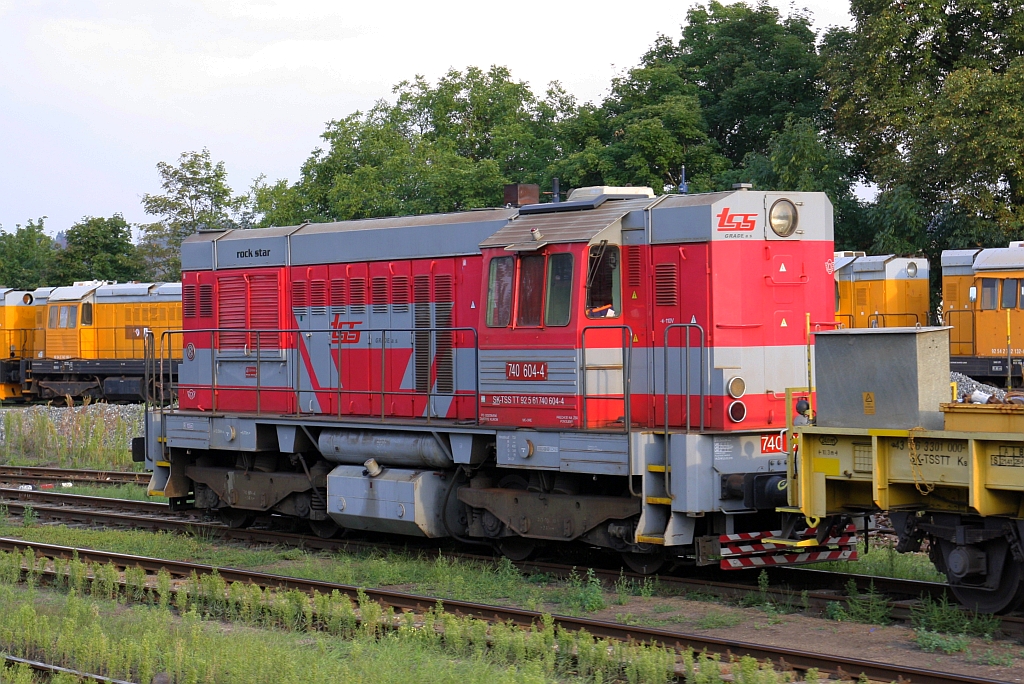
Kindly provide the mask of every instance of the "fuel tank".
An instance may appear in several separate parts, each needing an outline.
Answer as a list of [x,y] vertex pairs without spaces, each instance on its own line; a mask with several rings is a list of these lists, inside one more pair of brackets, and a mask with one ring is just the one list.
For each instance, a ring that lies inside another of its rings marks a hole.
[[367,430],[341,430],[325,429],[320,434],[318,440],[319,449],[324,458],[337,464],[360,465],[372,457],[382,466],[405,467],[443,468],[454,467],[446,437],[439,437],[445,442],[444,447],[432,433],[402,432]]

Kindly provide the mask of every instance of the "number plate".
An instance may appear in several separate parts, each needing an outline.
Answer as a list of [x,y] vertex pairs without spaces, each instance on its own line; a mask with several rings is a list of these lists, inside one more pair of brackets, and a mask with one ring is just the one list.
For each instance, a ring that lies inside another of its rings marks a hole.
[[506,377],[509,380],[526,381],[546,381],[548,376],[548,364],[545,362],[506,362]]
[[777,454],[786,452],[786,438],[784,433],[772,433],[768,434],[762,434],[760,437],[762,454]]

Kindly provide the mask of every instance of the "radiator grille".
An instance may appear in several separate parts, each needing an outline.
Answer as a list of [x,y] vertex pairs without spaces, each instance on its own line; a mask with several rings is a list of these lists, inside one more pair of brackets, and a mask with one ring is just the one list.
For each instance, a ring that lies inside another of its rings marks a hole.
[[663,263],[655,265],[655,304],[659,306],[678,306],[678,266],[674,263]]

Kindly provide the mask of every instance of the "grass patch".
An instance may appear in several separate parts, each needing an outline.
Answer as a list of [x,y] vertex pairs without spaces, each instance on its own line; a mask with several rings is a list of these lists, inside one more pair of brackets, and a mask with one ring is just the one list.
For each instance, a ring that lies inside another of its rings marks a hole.
[[919,647],[924,651],[929,653],[940,651],[948,655],[965,651],[969,644],[969,639],[961,635],[946,635],[922,629],[923,630],[915,630],[915,638]]
[[[368,600],[354,606],[346,598],[333,600],[337,606],[348,605],[349,620],[339,620],[335,626],[307,624],[294,597],[281,598],[279,612],[286,616],[291,602],[294,622],[267,627],[238,614],[227,627],[193,603],[177,612],[157,606],[136,605],[128,607],[107,599],[58,594],[21,587],[2,586],[0,600],[7,608],[0,616],[0,647],[21,657],[38,659],[95,674],[146,682],[161,672],[178,682],[215,681],[229,683],[336,681],[384,684],[415,681],[475,684],[563,681],[571,676],[579,681],[619,680],[667,683],[675,657],[668,650],[609,642],[559,630],[548,621],[532,630],[487,624],[436,610],[424,616],[398,618]],[[355,626],[355,607],[361,612],[361,622]],[[319,600],[323,608],[332,597]]]
[[141,405],[112,405],[100,403],[73,407],[39,406],[4,410],[0,419],[0,463],[7,465],[46,465],[67,468],[114,470],[141,470],[143,466],[131,460],[130,445],[131,438],[143,434],[143,409]]
[[872,542],[870,551],[866,552],[866,544],[860,543],[858,547],[859,558],[856,562],[838,561],[810,564],[806,568],[863,575],[946,583],[947,578],[936,570],[925,552],[898,554],[890,541],[882,544]]
[[166,503],[168,498],[161,496],[148,496],[146,487],[134,484],[113,484],[107,485],[75,484],[71,487],[60,487],[53,490],[58,493],[63,493],[97,497]]
[[725,613],[714,610],[710,610],[695,622],[695,626],[699,629],[706,630],[733,627],[741,623],[745,619],[741,615],[730,613]]

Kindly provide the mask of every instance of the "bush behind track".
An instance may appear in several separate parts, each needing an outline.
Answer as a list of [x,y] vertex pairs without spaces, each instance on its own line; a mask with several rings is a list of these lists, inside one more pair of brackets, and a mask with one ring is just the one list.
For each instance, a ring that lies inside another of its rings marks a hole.
[[80,468],[106,470],[137,470],[140,465],[132,462],[130,448],[131,438],[143,435],[143,407],[139,405],[117,405],[99,403],[84,406],[64,407],[50,405],[0,410],[0,465],[48,465],[66,468]]

